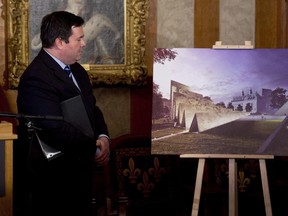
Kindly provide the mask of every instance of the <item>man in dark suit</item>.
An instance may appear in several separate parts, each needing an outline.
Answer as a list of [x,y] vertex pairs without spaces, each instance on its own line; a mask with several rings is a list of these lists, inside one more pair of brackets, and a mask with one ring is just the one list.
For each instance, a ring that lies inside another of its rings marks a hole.
[[[38,118],[30,119],[35,127],[40,139],[49,146],[64,153],[58,157],[48,161],[45,157],[35,136],[31,140],[27,131],[27,119],[19,119],[18,137],[18,144],[23,146],[22,156],[24,165],[28,161],[27,177],[29,186],[29,215],[38,216],[51,215],[77,215],[82,216],[91,215],[91,200],[93,173],[94,164],[101,166],[109,162],[109,137],[107,127],[101,110],[96,106],[96,102],[87,72],[78,62],[85,46],[83,27],[85,21],[80,17],[66,11],[56,11],[44,17],[41,24],[41,33],[42,49],[24,72],[21,77],[18,89],[17,105],[19,113],[32,116],[63,116],[61,103],[80,94],[94,133],[93,138],[66,121],[47,118]],[[70,76],[64,70],[65,66],[69,66],[72,72]],[[26,177],[22,175],[23,181]]]

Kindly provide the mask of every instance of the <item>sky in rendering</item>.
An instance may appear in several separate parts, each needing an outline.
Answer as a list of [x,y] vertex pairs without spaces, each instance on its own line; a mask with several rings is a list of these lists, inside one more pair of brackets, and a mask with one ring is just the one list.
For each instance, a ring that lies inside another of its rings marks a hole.
[[159,85],[159,90],[162,94],[164,98],[170,99],[170,84],[172,80],[191,87],[191,91],[210,97],[214,103],[223,102],[226,104],[232,100],[233,96],[240,96],[243,91],[247,92],[251,89],[255,92],[261,93],[261,88],[273,90],[278,87],[284,88],[288,90],[288,49],[228,49],[180,48],[173,48],[172,50],[177,52],[176,58],[170,61],[166,60],[164,64],[154,63],[153,70],[153,82]]

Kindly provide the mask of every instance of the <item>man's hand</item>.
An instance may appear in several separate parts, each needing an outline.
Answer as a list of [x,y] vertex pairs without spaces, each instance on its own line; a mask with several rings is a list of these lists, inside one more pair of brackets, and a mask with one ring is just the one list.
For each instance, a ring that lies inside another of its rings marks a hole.
[[96,140],[96,145],[99,150],[100,150],[98,154],[95,153],[95,155],[94,159],[96,163],[100,166],[102,166],[108,163],[110,158],[110,142],[108,138],[103,136],[104,137],[99,137],[97,141]]

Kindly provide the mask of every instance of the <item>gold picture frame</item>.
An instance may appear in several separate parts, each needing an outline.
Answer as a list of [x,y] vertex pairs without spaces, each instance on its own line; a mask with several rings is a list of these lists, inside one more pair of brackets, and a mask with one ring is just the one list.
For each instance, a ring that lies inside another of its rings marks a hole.
[[[102,84],[107,85],[142,85],[146,83],[147,73],[147,67],[144,59],[145,51],[145,44],[146,40],[145,35],[145,27],[148,14],[148,0],[124,0],[124,57],[123,64],[82,64],[88,72],[92,85]],[[18,86],[20,77],[30,62],[30,56],[29,52],[30,48],[29,31],[30,27],[29,18],[29,8],[31,5],[29,0],[4,0],[6,3],[7,31],[8,51],[8,87],[15,90]]]

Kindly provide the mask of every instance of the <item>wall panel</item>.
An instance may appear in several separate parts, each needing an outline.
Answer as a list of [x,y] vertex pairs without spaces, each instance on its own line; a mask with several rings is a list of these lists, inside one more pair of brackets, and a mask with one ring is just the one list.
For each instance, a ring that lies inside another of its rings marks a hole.
[[194,0],[183,0],[179,1],[171,0],[158,0],[157,3],[157,47],[166,48],[171,48],[175,47],[179,48],[188,47],[194,47]]
[[219,22],[220,28],[220,40],[223,44],[228,45],[237,45],[244,44],[244,41],[250,41],[255,44],[254,40],[255,36],[255,0],[220,0],[220,18]]

